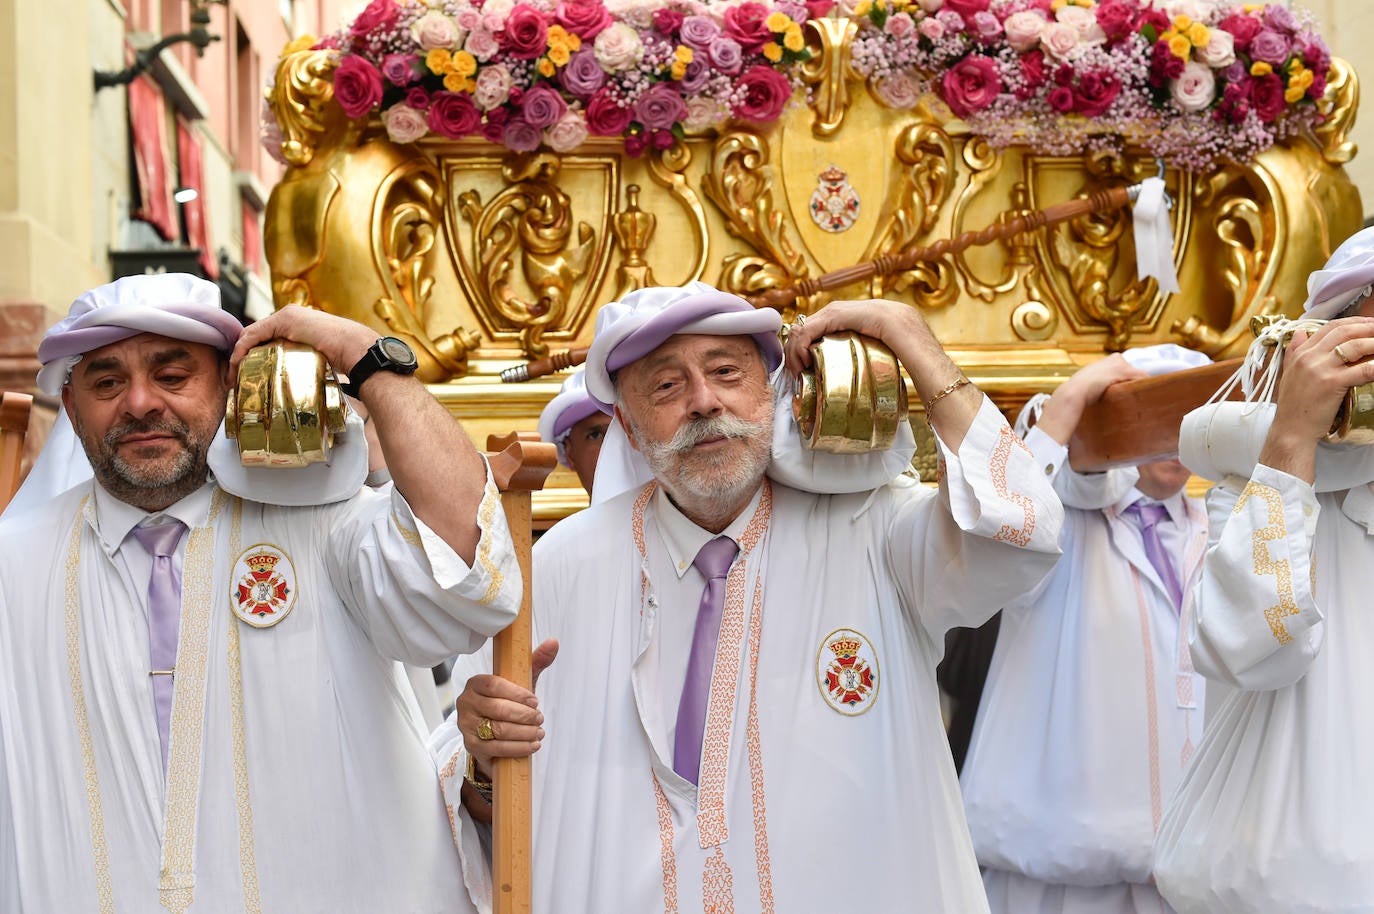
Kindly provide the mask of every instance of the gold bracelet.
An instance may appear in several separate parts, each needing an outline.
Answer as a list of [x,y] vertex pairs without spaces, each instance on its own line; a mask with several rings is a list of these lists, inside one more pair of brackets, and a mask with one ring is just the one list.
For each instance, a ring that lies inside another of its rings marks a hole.
[[469,753],[465,775],[465,779],[474,789],[485,803],[492,804],[493,784],[490,780],[482,780],[476,772],[476,761],[474,756]]
[[925,410],[928,415],[937,403],[960,388],[971,383],[967,377],[961,374],[958,378],[933,396],[925,404]]

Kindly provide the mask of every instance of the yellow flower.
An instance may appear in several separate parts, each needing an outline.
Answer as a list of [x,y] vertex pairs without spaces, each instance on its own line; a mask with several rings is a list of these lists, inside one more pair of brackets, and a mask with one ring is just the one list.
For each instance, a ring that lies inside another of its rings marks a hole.
[[548,56],[540,59],[537,66],[538,72],[546,78],[550,78],[554,76],[556,69],[554,64]]
[[452,55],[452,72],[464,77],[471,76],[477,72],[478,64],[475,57],[469,52],[465,50],[461,50]]
[[451,72],[444,76],[443,83],[445,89],[455,93],[464,91],[468,80],[464,77],[456,73]]
[[871,10],[873,5],[871,0],[862,0],[855,6],[855,15],[860,17],[867,16]]
[[1179,32],[1186,32],[1193,22],[1189,16],[1180,14],[1173,19],[1173,28]]
[[788,26],[793,23],[792,18],[779,11],[773,11],[766,19],[764,25],[771,31],[777,33],[781,33],[787,30]]
[[1052,0],[1051,7],[1052,11],[1056,12],[1068,5],[1068,0]]
[[1187,32],[1188,37],[1192,44],[1196,48],[1202,48],[1206,47],[1210,40],[1210,30],[1203,24],[1199,22],[1194,22],[1189,28]]
[[1252,76],[1263,76],[1273,72],[1273,67],[1269,63],[1262,61],[1254,61],[1249,69]]
[[775,62],[780,62],[783,55],[783,51],[781,47],[775,43],[769,43],[764,45],[763,50],[763,54],[768,61]]
[[1182,59],[1187,60],[1190,55],[1192,45],[1187,36],[1181,34],[1177,34],[1169,39],[1168,47],[1172,54]]
[[300,51],[308,50],[316,44],[318,40],[312,35],[306,34],[298,37],[287,43],[284,47],[281,54],[284,57]]
[[670,78],[674,80],[680,80],[684,78],[686,70],[686,63],[680,60],[675,60],[670,67]]
[[425,59],[426,66],[433,74],[440,75],[448,73],[452,65],[452,55],[447,49],[437,48],[428,52]]
[[680,45],[675,48],[674,55],[675,59],[685,65],[691,62],[694,58],[694,51],[689,47]]
[[793,52],[799,52],[805,47],[805,40],[800,26],[794,23],[793,27],[788,30],[784,37],[783,44],[786,49]]
[[563,48],[573,52],[581,47],[581,38],[575,34],[567,32],[561,25],[556,24],[548,27],[547,32],[547,42],[550,48]]
[[[556,66],[561,67],[565,66],[570,62],[571,52],[566,45],[551,47],[550,48],[546,59]],[[548,76],[553,74],[544,74]]]

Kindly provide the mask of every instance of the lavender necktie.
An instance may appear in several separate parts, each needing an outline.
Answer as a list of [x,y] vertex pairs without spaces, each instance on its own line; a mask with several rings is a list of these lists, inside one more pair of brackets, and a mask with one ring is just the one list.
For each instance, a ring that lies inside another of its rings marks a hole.
[[1138,501],[1126,508],[1126,513],[1131,514],[1137,518],[1140,524],[1144,548],[1148,559],[1164,584],[1176,610],[1181,609],[1182,589],[1174,565],[1162,541],[1157,527],[1167,514],[1167,508],[1161,504],[1146,504]]
[[738,549],[736,543],[728,537],[722,536],[705,543],[692,563],[707,581],[700,601],[686,675],[678,711],[675,734],[673,768],[680,776],[694,784],[698,783],[701,748],[712,674],[726,589],[726,578]]
[[181,603],[181,575],[173,557],[186,525],[177,521],[163,525],[134,528],[133,535],[154,560],[148,587],[150,661],[154,700],[164,771],[168,761],[170,715],[173,697],[173,673],[176,661]]

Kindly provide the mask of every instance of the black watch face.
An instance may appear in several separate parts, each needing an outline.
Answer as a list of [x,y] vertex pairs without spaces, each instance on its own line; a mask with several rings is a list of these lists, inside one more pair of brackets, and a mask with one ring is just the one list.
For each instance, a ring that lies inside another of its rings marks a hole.
[[411,348],[402,341],[391,337],[384,337],[379,340],[379,346],[383,354],[389,361],[401,366],[409,366],[415,364],[416,360]]

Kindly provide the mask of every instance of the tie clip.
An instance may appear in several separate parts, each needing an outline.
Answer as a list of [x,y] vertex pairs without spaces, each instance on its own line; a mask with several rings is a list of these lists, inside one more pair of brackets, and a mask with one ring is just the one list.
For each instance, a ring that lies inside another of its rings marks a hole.
[[174,676],[175,672],[175,668],[167,670],[157,670],[149,671],[149,676],[158,676],[163,675],[170,676]]

